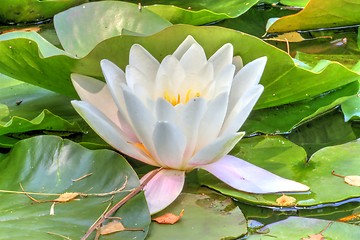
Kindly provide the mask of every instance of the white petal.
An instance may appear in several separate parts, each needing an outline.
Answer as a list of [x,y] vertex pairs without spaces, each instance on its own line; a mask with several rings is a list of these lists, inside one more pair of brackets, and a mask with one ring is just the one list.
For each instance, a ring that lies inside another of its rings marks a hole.
[[239,133],[230,134],[226,136],[221,137],[213,141],[209,144],[196,153],[194,157],[190,159],[188,163],[188,167],[199,167],[197,166],[208,164],[217,161],[224,156],[229,153],[232,149],[240,140],[245,134],[245,132],[237,132]]
[[264,193],[286,192],[303,191],[308,191],[309,189],[307,186],[297,182],[280,177],[268,171],[258,167],[241,159],[229,155],[224,157],[220,160],[211,164],[207,165],[201,167],[232,187],[242,191],[261,194]]
[[[100,63],[104,76],[113,99],[118,109],[118,117],[119,117],[122,130],[134,140],[136,139],[135,134],[132,129],[129,123],[129,118],[127,114],[126,109],[123,93],[122,86],[126,84],[125,75],[123,71],[116,65],[109,60],[103,59]],[[96,98],[93,100],[98,101]]]
[[117,122],[117,113],[118,109],[113,100],[109,90],[105,83],[96,79],[89,77],[77,74],[71,74],[71,78],[74,86],[80,98],[84,101],[88,102],[94,106],[103,113],[110,119],[114,122]]
[[135,44],[131,47],[130,51],[129,64],[135,67],[141,71],[144,75],[148,77],[150,82],[154,81],[160,64],[159,63],[148,51],[141,46],[137,44]]
[[211,100],[208,104],[208,106],[199,126],[199,132],[197,144],[196,151],[198,151],[206,145],[218,137],[219,133],[222,128],[226,113],[227,111],[228,95],[225,91],[225,93],[219,94],[216,98]]
[[[148,205],[150,212],[150,214],[154,214],[162,210],[172,203],[179,195],[183,188],[185,180],[185,171],[170,170],[164,169],[159,172],[145,185],[144,190],[145,195]],[[153,172],[149,172],[149,173],[142,177],[140,181],[142,182]]]
[[200,72],[198,71],[203,68],[207,62],[207,59],[204,50],[198,43],[195,43],[191,45],[191,47],[184,53],[185,54],[181,57],[180,62],[188,75],[189,74]]
[[214,67],[215,75],[225,67],[232,64],[233,58],[233,48],[232,44],[228,43],[224,45],[219,49],[210,57],[208,61],[212,63],[213,63]]
[[91,127],[99,136],[116,149],[123,153],[127,155],[150,165],[159,166],[157,163],[143,153],[137,148],[128,141],[130,141],[121,129],[117,126],[101,112],[90,104],[86,102],[82,101],[71,101],[72,105],[81,116]]
[[235,66],[231,64],[226,66],[220,71],[217,74],[214,78],[214,79],[216,83],[215,88],[217,93],[225,91],[230,93],[230,90],[232,86],[235,69]]
[[148,76],[145,75],[141,72],[142,71],[131,65],[126,66],[126,80],[129,87],[133,92],[139,96],[136,92],[136,87],[134,86],[138,85],[143,86],[143,88],[147,90],[147,94],[148,96],[152,96],[154,91],[155,77],[152,79]]
[[132,93],[126,89],[122,92],[124,93],[124,97],[128,115],[129,115],[130,123],[136,135],[139,140],[145,147],[149,151],[151,155],[154,159],[158,159],[156,153],[153,143],[152,138],[152,134],[155,126],[155,122],[153,117],[150,111],[144,105],[137,96]]
[[175,123],[177,117],[176,112],[172,104],[171,104],[163,98],[158,98],[156,101],[155,109],[156,121],[167,121]]
[[178,59],[179,61],[181,58],[188,49],[195,43],[197,43],[194,38],[190,35],[186,37],[186,38],[179,46],[172,55]]
[[163,96],[163,95],[165,91],[169,91],[171,94],[173,90],[174,92],[175,90],[176,94],[179,87],[182,83],[186,75],[182,66],[179,62],[174,56],[170,55],[164,58],[158,70],[158,72],[156,78],[156,96]]
[[229,103],[230,103],[229,108],[232,109],[234,104],[237,100],[241,96],[249,90],[249,89],[258,84],[260,80],[266,64],[267,58],[265,57],[261,57],[247,64],[236,74],[234,78],[233,83],[230,94]]
[[186,150],[184,154],[184,159],[189,159],[193,154],[195,149],[198,136],[198,131],[201,120],[206,110],[206,103],[205,99],[201,98],[192,99],[186,104],[181,108],[176,108],[177,112],[178,120],[178,125],[182,130],[186,137],[187,145]]
[[231,111],[227,113],[227,114],[223,127],[221,131],[221,135],[224,134],[226,135],[230,133],[238,131],[241,127],[249,115],[263,91],[264,87],[261,85],[257,85],[259,86],[254,87],[247,92],[246,94],[241,97]]
[[179,128],[175,125],[171,123],[167,122],[158,122],[155,127],[153,137],[154,143],[158,156],[163,164],[164,163],[167,167],[175,169],[179,169],[182,164],[182,160],[184,151],[186,146],[186,140],[184,135]]

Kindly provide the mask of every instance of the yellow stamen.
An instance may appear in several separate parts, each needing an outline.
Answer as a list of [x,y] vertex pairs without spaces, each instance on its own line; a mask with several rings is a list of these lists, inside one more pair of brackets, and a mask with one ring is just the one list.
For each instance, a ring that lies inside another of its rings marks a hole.
[[190,99],[199,97],[201,96],[200,92],[196,92],[194,95],[192,89],[190,89],[186,92],[185,96],[181,96],[178,92],[177,96],[170,95],[169,93],[170,92],[166,90],[164,93],[164,99],[166,100],[174,106],[175,106],[180,103],[184,103],[186,104]]

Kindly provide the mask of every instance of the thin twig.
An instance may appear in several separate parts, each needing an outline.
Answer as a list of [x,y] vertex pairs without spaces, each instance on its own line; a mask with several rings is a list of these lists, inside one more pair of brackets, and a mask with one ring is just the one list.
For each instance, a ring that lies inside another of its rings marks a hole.
[[341,175],[335,173],[335,170],[332,170],[331,174],[338,177],[345,178],[345,176]]
[[105,220],[112,216],[119,208],[127,202],[141,191],[144,187],[162,168],[153,171],[138,187],[133,190],[116,204],[108,211],[99,218],[98,219],[88,230],[85,235],[81,238],[81,240],[85,240],[91,235],[93,231],[99,228]]
[[72,239],[66,236],[59,234],[51,232],[47,232],[47,234],[58,236],[63,238],[64,239],[68,240],[72,240]]
[[72,182],[76,182],[81,180],[92,175],[93,175],[93,173],[90,173],[86,174],[76,179],[72,179]]

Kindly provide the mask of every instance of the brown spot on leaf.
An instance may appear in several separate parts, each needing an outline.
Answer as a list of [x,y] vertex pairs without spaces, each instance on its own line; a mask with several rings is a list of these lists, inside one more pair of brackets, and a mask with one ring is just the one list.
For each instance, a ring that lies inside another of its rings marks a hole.
[[62,203],[71,201],[72,200],[73,200],[81,194],[77,192],[67,192],[62,194],[57,198],[52,201]]
[[301,239],[304,240],[325,240],[325,237],[320,233],[316,234],[309,235],[309,237],[303,238]]
[[105,226],[104,224],[100,229],[100,235],[106,235],[123,231],[144,231],[144,229],[138,228],[125,228],[121,222],[117,221],[110,221],[112,222],[108,222]]
[[160,224],[174,224],[179,221],[182,217],[184,213],[184,208],[180,213],[179,215],[176,215],[172,213],[167,213],[163,215],[156,218],[153,218],[152,220]]

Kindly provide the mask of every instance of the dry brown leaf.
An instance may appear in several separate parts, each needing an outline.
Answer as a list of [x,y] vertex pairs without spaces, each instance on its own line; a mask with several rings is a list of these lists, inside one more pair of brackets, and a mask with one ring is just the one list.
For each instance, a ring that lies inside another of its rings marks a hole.
[[66,193],[68,192],[61,194],[58,198],[54,199],[53,202],[57,202],[61,203],[68,202],[72,200],[73,200],[81,194],[77,192],[72,192]]
[[296,198],[283,194],[282,196],[276,199],[276,203],[280,206],[286,206],[288,207],[297,205],[296,204]]
[[125,229],[125,228],[121,222],[117,221],[112,221],[108,223],[100,228],[100,234],[102,235],[106,235],[122,231],[126,230]]
[[344,177],[344,181],[348,184],[352,186],[358,186],[359,188],[360,184],[360,176],[353,175],[355,176],[346,176]]
[[341,222],[348,222],[360,219],[360,213],[356,213],[358,214],[353,214],[339,219],[338,221]]
[[14,29],[2,30],[0,33],[1,34],[3,34],[11,32],[38,32],[42,29],[39,27],[28,27],[24,28]]
[[174,224],[179,221],[182,217],[184,213],[184,209],[183,208],[179,215],[176,215],[172,213],[167,213],[163,215],[156,218],[153,218],[152,220],[160,224]]
[[325,240],[325,237],[320,233],[316,234],[308,235],[310,236],[306,238],[302,238],[302,240]]

